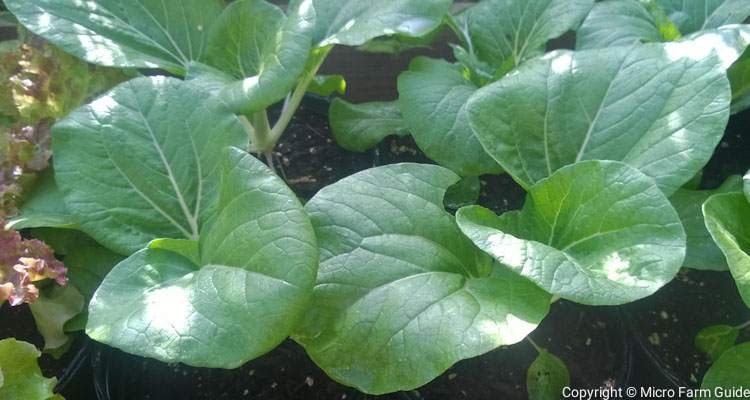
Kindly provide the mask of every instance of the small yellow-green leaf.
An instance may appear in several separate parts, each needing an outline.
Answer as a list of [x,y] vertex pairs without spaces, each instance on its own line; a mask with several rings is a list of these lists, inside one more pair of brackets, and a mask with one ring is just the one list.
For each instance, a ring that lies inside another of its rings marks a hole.
[[709,357],[712,362],[717,361],[726,351],[734,346],[739,336],[739,330],[734,327],[727,325],[717,325],[704,328],[696,335],[695,341],[695,345],[697,349]]
[[570,374],[564,362],[554,355],[543,349],[541,349],[537,357],[527,371],[527,388],[529,400],[558,400],[561,398],[563,389],[570,385]]

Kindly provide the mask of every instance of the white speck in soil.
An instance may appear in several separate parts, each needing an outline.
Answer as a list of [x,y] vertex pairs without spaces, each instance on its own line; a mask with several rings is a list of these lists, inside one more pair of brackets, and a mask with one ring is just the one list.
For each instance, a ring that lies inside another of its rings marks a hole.
[[271,385],[271,388],[274,389],[279,385],[275,382],[274,381]]
[[592,342],[592,340],[589,336],[589,338],[587,338],[585,344],[586,346],[590,346]]
[[659,334],[654,332],[648,338],[649,342],[654,346],[658,346],[661,344],[661,340]]
[[665,320],[669,319],[669,314],[665,311],[661,311],[660,314],[661,318]]
[[451,373],[448,375],[448,379],[451,380],[455,379],[457,375],[456,373]]
[[245,389],[243,392],[243,396],[247,396],[249,393],[249,389]]
[[313,378],[308,376],[308,377],[305,378],[305,383],[308,385],[306,386],[312,387],[314,384],[314,380]]
[[251,369],[248,373],[249,376],[253,376],[255,374],[255,370],[253,369]]

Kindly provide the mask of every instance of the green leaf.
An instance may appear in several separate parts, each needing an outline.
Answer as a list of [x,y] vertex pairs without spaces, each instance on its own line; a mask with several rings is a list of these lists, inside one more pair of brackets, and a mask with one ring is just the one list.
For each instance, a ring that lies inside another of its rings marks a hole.
[[43,37],[62,49],[91,63],[114,67],[153,68],[165,68],[183,72],[190,61],[201,60],[204,54],[207,35],[222,9],[222,2],[218,0],[134,0],[125,2],[118,0],[6,0],[5,4],[21,23],[34,33]]
[[527,388],[529,400],[559,400],[562,395],[563,389],[570,386],[570,374],[566,366],[562,360],[542,348],[537,357],[527,371]]
[[609,0],[596,3],[576,33],[576,50],[598,49],[617,46],[625,46],[643,42],[661,42],[665,40],[652,15],[641,1],[631,0]]
[[664,41],[674,41],[679,39],[682,35],[678,27],[668,16],[665,10],[658,4],[658,0],[641,0],[653,19],[659,31],[661,36]]
[[374,38],[399,34],[414,37],[424,36],[430,33],[440,25],[445,14],[449,11],[452,0],[390,0],[368,1],[332,0],[293,0],[291,6],[311,8],[315,16],[315,28],[312,33],[313,43],[319,47],[338,44],[348,46],[360,46]]
[[197,241],[181,239],[157,239],[149,243],[148,248],[153,249],[161,249],[170,251],[178,254],[190,260],[196,264],[200,264],[200,245]]
[[329,114],[330,126],[337,144],[346,149],[352,151],[362,152],[374,147],[386,137],[392,135],[403,136],[409,134],[396,102],[376,102],[357,104],[350,103],[337,97],[331,103]]
[[480,179],[475,176],[463,178],[455,184],[449,187],[446,192],[444,200],[444,203],[447,208],[456,210],[464,206],[475,204],[480,195],[481,185]]
[[[746,388],[750,387],[750,342],[735,346],[724,353],[721,357],[708,371],[704,377],[701,388],[713,391],[717,388],[731,389],[734,388]],[[707,398],[712,399],[716,397],[711,396]]]
[[147,243],[156,238],[197,239],[200,228],[210,215],[214,200],[223,151],[229,144],[246,147],[247,139],[239,120],[216,99],[191,83],[163,77],[135,79],[119,86],[104,96],[74,112],[53,127],[53,144],[56,179],[64,195],[68,210],[76,217],[84,231],[96,240],[116,252],[127,255],[145,247]]
[[0,388],[0,397],[4,400],[46,400],[54,395],[52,390],[58,381],[54,378],[45,378],[37,364],[37,359],[41,354],[32,344],[11,338],[0,340],[0,376],[2,376]]
[[261,110],[284,98],[296,84],[299,76],[303,73],[306,61],[310,55],[311,45],[310,33],[313,26],[309,0],[305,0],[299,7],[290,6],[290,13],[288,17],[283,14],[279,8],[262,0],[241,0],[233,3],[225,9],[209,39],[208,63],[239,80],[231,83],[223,87],[219,97],[236,113],[247,115]]
[[700,30],[716,28],[726,25],[743,23],[750,15],[750,3],[745,0],[693,0],[689,1],[681,0],[657,0],[658,2],[667,13],[669,17],[678,27],[681,32],[686,33],[696,32]]
[[518,342],[531,332],[548,312],[550,296],[526,280],[494,264],[459,231],[453,216],[445,211],[443,201],[444,191],[459,179],[449,170],[437,166],[420,164],[397,164],[367,170],[344,179],[321,190],[306,206],[314,225],[321,250],[321,264],[311,305],[294,338],[303,345],[312,359],[334,379],[368,393],[377,394],[416,388],[427,383],[459,360],[480,355],[500,346]]
[[724,353],[735,345],[740,333],[737,328],[727,325],[716,325],[703,328],[696,336],[695,341],[695,345],[698,350],[707,355],[712,362],[716,362]]
[[55,182],[53,168],[49,168],[39,174],[38,179],[27,196],[29,200],[23,203],[17,216],[8,221],[7,228],[17,230],[31,228],[47,227],[73,229],[77,229],[78,225],[76,219],[68,210],[61,198],[63,197]]
[[479,59],[499,68],[510,60],[515,67],[527,60],[543,53],[545,46],[549,40],[560,36],[570,30],[576,29],[595,3],[593,0],[485,0],[468,10],[462,15]]
[[44,339],[44,348],[45,352],[54,351],[63,347],[69,343],[70,339],[65,333],[64,327],[66,323],[84,310],[85,300],[75,287],[69,286],[64,287],[56,286],[51,286],[49,290],[45,290],[35,302],[30,304],[31,311],[36,324],[37,329]]
[[416,37],[400,34],[374,38],[358,47],[357,50],[365,52],[376,53],[394,54],[398,55],[408,50],[417,49],[425,49],[430,48],[432,44],[438,40],[444,28],[444,25],[439,25],[430,32],[420,37]]
[[644,298],[671,281],[679,270],[685,255],[685,235],[677,214],[654,182],[638,171],[620,162],[591,160],[565,167],[531,187],[523,209],[497,216],[489,210],[478,206],[464,207],[457,212],[458,226],[476,245],[519,274],[528,278],[550,293],[579,303],[591,305],[618,305]]
[[429,158],[463,176],[476,176],[484,174],[501,172],[501,168],[484,150],[469,126],[466,106],[468,98],[477,91],[478,87],[464,78],[463,70],[460,66],[443,61],[419,57],[412,61],[409,70],[400,75],[398,81],[399,98],[398,106],[408,127],[418,146]]
[[82,312],[66,323],[64,328],[66,332],[80,331],[85,329],[88,316],[88,306],[95,292],[108,273],[112,270],[114,266],[121,262],[124,258],[98,244],[89,238],[80,240],[71,249],[64,259],[67,268],[68,284],[74,287],[84,296],[86,307]]
[[513,74],[480,90],[470,99],[468,108],[470,124],[483,146],[520,185],[529,187],[563,166],[587,159],[619,160],[637,168],[655,180],[666,194],[670,195],[693,177],[708,161],[721,138],[729,116],[730,88],[720,62],[709,49],[703,58],[689,43],[667,43],[575,52],[557,51],[530,62]]
[[91,301],[86,333],[94,339],[137,355],[196,366],[219,368],[235,368],[275,347],[287,337],[300,316],[305,312],[315,278],[318,254],[313,228],[301,205],[291,190],[260,161],[239,149],[230,149],[224,156],[222,181],[216,215],[211,224],[203,227],[200,237],[200,264],[164,248],[147,248],[136,253],[116,266],[104,280]]
[[712,196],[703,205],[703,211],[706,227],[721,251],[723,252],[732,275],[735,280],[744,302],[750,307],[750,257],[748,253],[750,246],[750,204],[742,193],[726,193]]
[[702,209],[703,203],[714,194],[741,190],[742,184],[740,176],[730,176],[719,188],[712,190],[697,190],[679,189],[670,197],[670,201],[680,217],[687,236],[687,251],[684,266],[702,270],[727,271],[728,267],[723,254],[714,242],[705,225]]
[[750,50],[746,49],[742,56],[728,69],[728,75],[732,89],[732,96],[733,100],[732,109],[733,114],[743,111],[748,108],[750,108]]
[[341,75],[316,75],[307,90],[309,92],[320,96],[327,97],[337,93],[342,95],[346,93],[346,88],[347,86],[345,78]]

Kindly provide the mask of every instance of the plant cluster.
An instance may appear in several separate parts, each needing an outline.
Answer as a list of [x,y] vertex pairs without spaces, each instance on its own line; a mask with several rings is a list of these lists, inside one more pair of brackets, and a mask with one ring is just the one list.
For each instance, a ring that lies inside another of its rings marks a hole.
[[[112,68],[149,70],[69,113],[52,127],[53,167],[42,175],[10,227],[32,230],[64,257],[69,279],[88,304],[86,314],[64,320],[67,330],[84,329],[91,338],[134,354],[201,367],[234,368],[267,352],[291,335],[331,378],[367,393],[380,394],[423,386],[457,362],[525,339],[549,313],[551,303],[560,299],[587,305],[620,305],[648,297],[673,279],[681,267],[731,271],[745,300],[750,299],[749,188],[734,176],[716,190],[698,190],[695,184],[724,133],[730,114],[750,105],[749,25],[750,5],[742,0],[700,1],[700,10],[681,0],[484,0],[454,15],[449,0],[293,0],[286,11],[262,0],[238,0],[225,7],[221,0],[120,1],[116,0],[5,0],[7,7],[27,29],[82,60]],[[326,187],[303,205],[274,170],[273,150],[307,92],[330,94],[344,88],[342,77],[316,74],[334,45],[393,50],[428,42],[443,25],[455,32],[454,62],[420,57],[398,79],[398,101],[356,104],[334,99],[330,113],[332,130],[341,147],[362,152],[391,134],[410,135],[435,165],[404,163],[367,169]],[[524,208],[499,215],[476,204],[462,207],[453,215],[444,206],[446,193],[477,186],[478,175],[506,173],[527,192]],[[715,328],[696,339],[717,360],[703,387],[747,385],[748,344],[733,345],[741,327]],[[565,365],[540,347],[539,356],[529,371],[529,394],[555,397],[570,379]],[[545,51],[549,41],[571,30],[577,31],[576,50]],[[283,101],[280,118],[270,122],[267,109]],[[264,155],[267,166],[250,153]]]

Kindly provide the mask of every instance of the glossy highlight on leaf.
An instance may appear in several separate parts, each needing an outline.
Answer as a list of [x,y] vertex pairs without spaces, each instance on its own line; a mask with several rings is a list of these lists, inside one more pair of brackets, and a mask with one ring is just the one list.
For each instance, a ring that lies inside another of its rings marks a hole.
[[458,361],[485,353],[499,346],[518,342],[531,332],[548,312],[550,296],[526,280],[495,264],[460,233],[453,216],[445,211],[443,201],[445,190],[460,179],[455,174],[439,166],[406,163],[369,169],[353,175],[323,189],[306,205],[317,234],[321,251],[321,264],[310,308],[294,336],[305,348],[312,359],[334,379],[368,393],[379,394],[415,388],[427,383]]
[[575,302],[592,305],[617,305],[637,300],[652,294],[675,277],[685,257],[685,234],[677,214],[664,195],[650,178],[621,162],[591,160],[567,166],[531,187],[523,209],[498,216],[483,207],[471,206],[460,209],[457,214],[457,222],[462,231],[480,248],[492,256],[501,264],[532,281],[550,293]]

